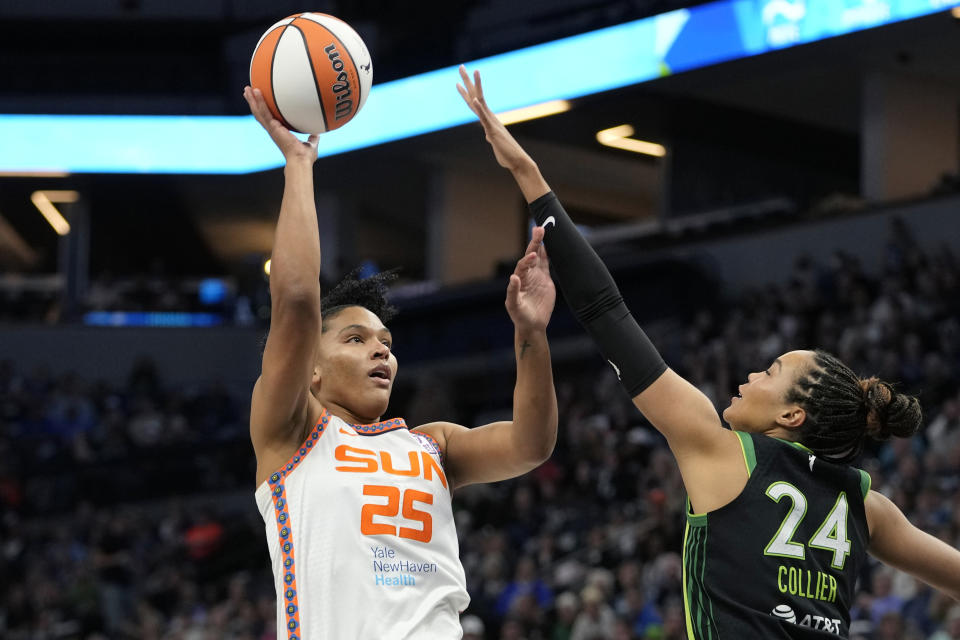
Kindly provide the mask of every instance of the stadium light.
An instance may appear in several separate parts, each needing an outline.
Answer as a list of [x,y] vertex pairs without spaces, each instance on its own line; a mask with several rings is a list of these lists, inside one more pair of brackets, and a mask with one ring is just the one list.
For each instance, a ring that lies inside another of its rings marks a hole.
[[555,100],[495,114],[504,125],[507,125],[530,120],[550,116],[569,111],[571,107],[571,103],[566,100]]
[[661,144],[636,139],[631,137],[635,132],[633,127],[627,123],[616,127],[610,128],[597,132],[596,138],[599,143],[606,146],[657,157],[664,157],[667,149]]
[[79,198],[78,192],[67,190],[48,190],[46,191],[36,191],[31,194],[31,201],[45,218],[58,235],[65,236],[70,232],[70,225],[53,203],[75,203]]
[[67,177],[71,174],[65,171],[47,170],[40,170],[36,171],[0,171],[0,177],[13,177],[17,178],[21,177],[40,178],[62,178]]

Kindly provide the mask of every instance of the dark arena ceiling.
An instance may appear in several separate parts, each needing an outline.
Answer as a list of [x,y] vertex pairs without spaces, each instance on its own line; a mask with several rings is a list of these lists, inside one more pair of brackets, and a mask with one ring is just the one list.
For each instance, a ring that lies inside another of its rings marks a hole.
[[[0,113],[109,114],[245,114],[241,95],[253,46],[265,28],[283,16],[307,9],[335,14],[353,25],[369,44],[378,83],[699,3],[668,0],[599,1],[581,0],[472,0],[454,3],[318,2],[308,7],[289,0],[182,0],[44,1],[13,0],[0,3]],[[960,87],[960,21],[944,13],[684,73],[579,99],[567,113],[514,125],[513,130],[551,176],[568,186],[579,221],[600,227],[698,211],[759,198],[765,193],[729,193],[716,185],[674,183],[668,195],[659,161],[599,146],[594,137],[599,129],[629,121],[641,138],[723,151],[719,157],[704,150],[701,157],[749,171],[769,162],[811,175],[808,198],[857,191],[863,82],[869,73],[906,74]],[[148,272],[160,260],[170,275],[231,274],[268,249],[282,184],[281,170],[241,176],[72,175],[65,178],[0,177],[0,215],[28,247],[33,260],[5,259],[4,270],[40,273],[56,269],[56,237],[28,200],[35,189],[78,189],[91,201],[91,274]],[[319,160],[318,187],[357,191],[345,214],[360,234],[354,258],[373,259],[383,266],[405,265],[412,278],[422,277],[428,223],[421,205],[438,167],[459,167],[486,174],[496,173],[477,125],[468,125]],[[624,201],[643,203],[636,207],[621,206]]]

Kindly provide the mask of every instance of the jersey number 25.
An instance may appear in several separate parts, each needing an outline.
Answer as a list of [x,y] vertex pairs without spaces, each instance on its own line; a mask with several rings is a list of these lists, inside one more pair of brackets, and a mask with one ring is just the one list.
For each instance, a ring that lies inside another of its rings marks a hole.
[[[361,511],[361,532],[365,535],[392,535],[429,544],[432,538],[432,518],[430,513],[414,508],[414,503],[433,504],[433,495],[425,492],[409,489],[402,492],[402,501],[400,489],[394,486],[363,485],[363,495],[387,498],[386,504],[369,503],[364,505]],[[422,529],[398,526],[378,521],[374,521],[374,517],[395,518],[401,513],[401,501],[403,518],[422,523]]]

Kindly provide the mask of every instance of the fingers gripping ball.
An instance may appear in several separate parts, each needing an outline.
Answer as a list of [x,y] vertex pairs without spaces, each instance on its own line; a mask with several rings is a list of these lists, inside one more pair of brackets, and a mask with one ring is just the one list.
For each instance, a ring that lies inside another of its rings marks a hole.
[[268,29],[257,44],[250,64],[250,85],[260,89],[273,116],[290,129],[306,133],[321,133],[341,127],[352,119],[364,104],[372,86],[372,62],[366,46],[356,31],[340,19],[321,13],[302,13],[282,19]]

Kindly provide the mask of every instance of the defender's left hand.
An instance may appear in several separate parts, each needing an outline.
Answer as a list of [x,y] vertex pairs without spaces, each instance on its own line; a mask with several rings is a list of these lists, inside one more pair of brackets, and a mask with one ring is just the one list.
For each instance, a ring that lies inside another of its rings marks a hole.
[[549,272],[549,262],[543,242],[544,232],[543,227],[535,227],[524,257],[519,260],[508,284],[505,306],[515,326],[519,329],[545,330],[555,305],[556,291]]

